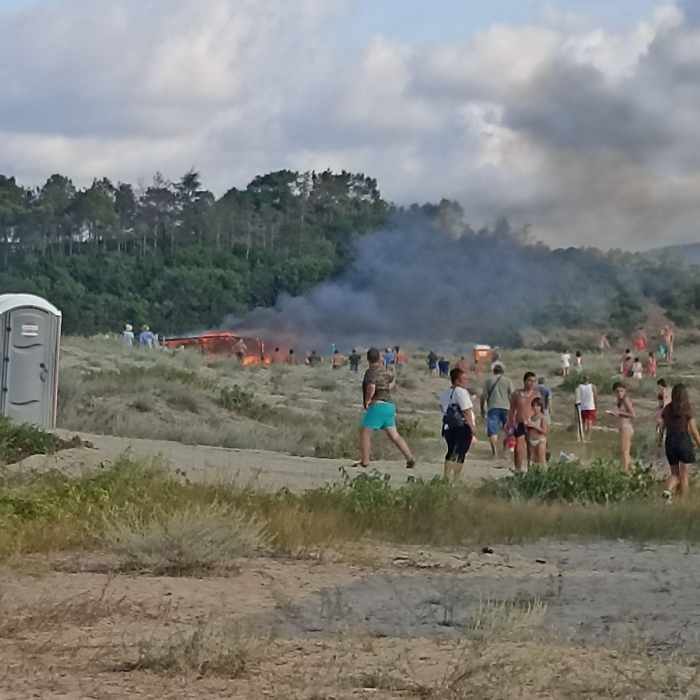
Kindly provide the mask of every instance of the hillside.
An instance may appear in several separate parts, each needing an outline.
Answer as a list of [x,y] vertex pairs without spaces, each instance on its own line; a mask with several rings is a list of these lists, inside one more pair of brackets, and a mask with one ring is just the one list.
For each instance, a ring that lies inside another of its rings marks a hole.
[[692,243],[683,245],[671,246],[655,249],[649,252],[656,255],[668,254],[673,255],[687,262],[696,264],[700,264],[700,243]]
[[[592,249],[552,249],[529,240],[527,230],[513,230],[505,219],[489,229],[473,230],[459,204],[449,201],[398,208],[382,198],[376,181],[362,174],[277,172],[257,177],[243,190],[233,188],[219,199],[201,187],[199,173],[190,171],[174,184],[157,175],[150,186],[139,188],[101,178],[85,189],[78,189],[63,175],[54,175],[40,188],[21,188],[13,178],[0,176],[0,292],[32,292],[48,298],[63,311],[65,332],[85,334],[119,330],[125,323],[148,324],[161,334],[174,334],[219,327],[225,320],[282,303],[283,311],[264,322],[261,332],[289,323],[295,332],[303,322],[323,341],[362,342],[376,327],[386,329],[390,342],[419,343],[471,339],[510,345],[520,344],[525,327],[545,332],[553,328],[596,324],[627,334],[644,319],[644,307],[657,303],[677,324],[692,323],[700,306],[700,290],[694,289],[695,269],[672,258]],[[339,309],[354,311],[351,321],[338,327]],[[315,289],[308,302],[290,303]],[[391,321],[389,325],[375,313],[379,307]],[[335,286],[318,286],[330,280]]]

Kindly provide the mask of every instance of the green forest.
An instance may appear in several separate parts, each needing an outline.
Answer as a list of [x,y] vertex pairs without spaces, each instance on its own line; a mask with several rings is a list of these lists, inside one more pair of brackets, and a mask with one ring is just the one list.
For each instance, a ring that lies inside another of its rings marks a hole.
[[[696,271],[669,255],[651,256],[615,251],[604,253],[591,249],[552,250],[528,239],[527,230],[513,231],[505,220],[488,229],[472,231],[459,204],[450,201],[399,208],[384,200],[374,179],[363,174],[323,172],[300,173],[284,170],[257,177],[244,189],[231,189],[218,199],[202,186],[200,174],[192,170],[173,183],[157,173],[150,185],[138,187],[104,178],[81,190],[63,175],[53,175],[40,187],[21,187],[12,176],[0,176],[0,292],[30,292],[46,297],[63,311],[65,332],[84,334],[120,330],[124,323],[149,324],[160,333],[171,334],[218,327],[226,316],[241,314],[257,306],[272,306],[282,292],[300,296],[321,282],[342,274],[352,263],[357,240],[376,231],[423,221],[436,235],[462,236],[468,258],[470,241],[482,251],[491,244],[532,251],[551,260],[551,266],[577,270],[585,277],[591,269],[612,291],[606,310],[612,324],[623,329],[638,322],[645,301],[662,303],[678,323],[689,323],[700,306],[700,284],[695,284]],[[560,291],[544,313],[537,315],[544,327],[581,321]]]

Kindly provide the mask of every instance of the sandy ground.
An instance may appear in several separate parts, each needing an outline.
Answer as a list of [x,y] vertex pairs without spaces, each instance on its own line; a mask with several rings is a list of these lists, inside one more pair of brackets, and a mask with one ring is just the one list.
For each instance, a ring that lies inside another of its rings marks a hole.
[[[0,698],[196,698],[299,698],[412,697],[417,687],[439,690],[463,660],[463,646],[473,635],[474,622],[487,606],[507,605],[524,611],[540,601],[547,611],[513,648],[500,638],[489,641],[499,649],[497,658],[489,660],[490,647],[478,647],[479,658],[491,670],[514,655],[522,657],[517,673],[538,672],[534,680],[519,679],[513,692],[505,692],[512,680],[497,673],[502,693],[463,694],[456,697],[611,697],[616,674],[595,693],[592,689],[606,677],[607,667],[632,640],[650,659],[673,651],[698,652],[696,629],[700,608],[694,584],[700,574],[700,553],[682,546],[633,547],[622,543],[576,544],[541,543],[536,545],[498,548],[493,554],[459,551],[443,552],[385,546],[366,550],[373,564],[353,564],[361,552],[332,554],[319,561],[260,558],[243,561],[237,574],[199,579],[132,576],[84,571],[99,568],[97,560],[30,560],[0,569],[0,589],[3,593],[0,638],[4,663],[0,672]],[[197,627],[233,620],[245,631],[245,647],[256,650],[238,679],[194,673],[158,673],[129,670],[141,650]],[[581,694],[554,692],[547,664],[565,661],[572,667],[557,682],[583,674]],[[614,697],[669,697],[665,693],[623,693],[618,685]],[[627,667],[625,673],[642,672],[638,664]],[[487,669],[476,668],[474,684]]]
[[[78,473],[92,469],[101,464],[113,462],[125,453],[137,458],[161,457],[191,479],[224,482],[235,481],[244,484],[252,484],[264,488],[277,489],[283,486],[298,491],[342,479],[340,468],[351,468],[352,461],[298,457],[272,452],[221,448],[206,446],[190,446],[175,442],[106,436],[78,433],[91,446],[66,450],[50,456],[35,455],[13,466],[17,469],[47,469],[56,468],[69,473]],[[443,472],[440,464],[418,464],[415,470],[407,471],[403,462],[376,462],[371,466],[391,475],[393,482],[402,483],[410,474],[428,479]],[[464,480],[471,483],[505,475],[508,465],[502,460],[483,460],[471,458],[463,473]],[[64,437],[72,437],[75,432],[57,431]]]

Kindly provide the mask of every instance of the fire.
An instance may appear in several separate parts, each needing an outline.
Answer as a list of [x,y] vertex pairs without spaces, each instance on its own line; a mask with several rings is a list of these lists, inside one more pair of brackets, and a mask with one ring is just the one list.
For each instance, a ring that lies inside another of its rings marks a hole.
[[271,357],[266,354],[264,342],[258,339],[240,337],[229,331],[216,331],[187,337],[173,338],[167,338],[164,342],[165,346],[173,349],[187,347],[199,349],[202,353],[211,356],[221,356],[238,357],[242,355],[242,362],[244,366],[267,365],[271,363]]

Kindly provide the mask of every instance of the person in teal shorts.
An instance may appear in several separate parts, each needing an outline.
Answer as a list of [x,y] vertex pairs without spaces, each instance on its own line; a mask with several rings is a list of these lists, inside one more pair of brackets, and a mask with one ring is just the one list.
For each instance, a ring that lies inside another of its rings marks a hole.
[[372,433],[379,430],[384,430],[390,440],[406,458],[406,467],[410,469],[415,468],[415,461],[406,442],[399,434],[396,425],[396,410],[392,401],[391,392],[395,385],[395,378],[381,366],[381,356],[379,350],[372,347],[367,353],[369,368],[364,375],[363,384],[363,402],[365,410],[361,428],[361,460],[353,466],[365,468],[369,467]]

